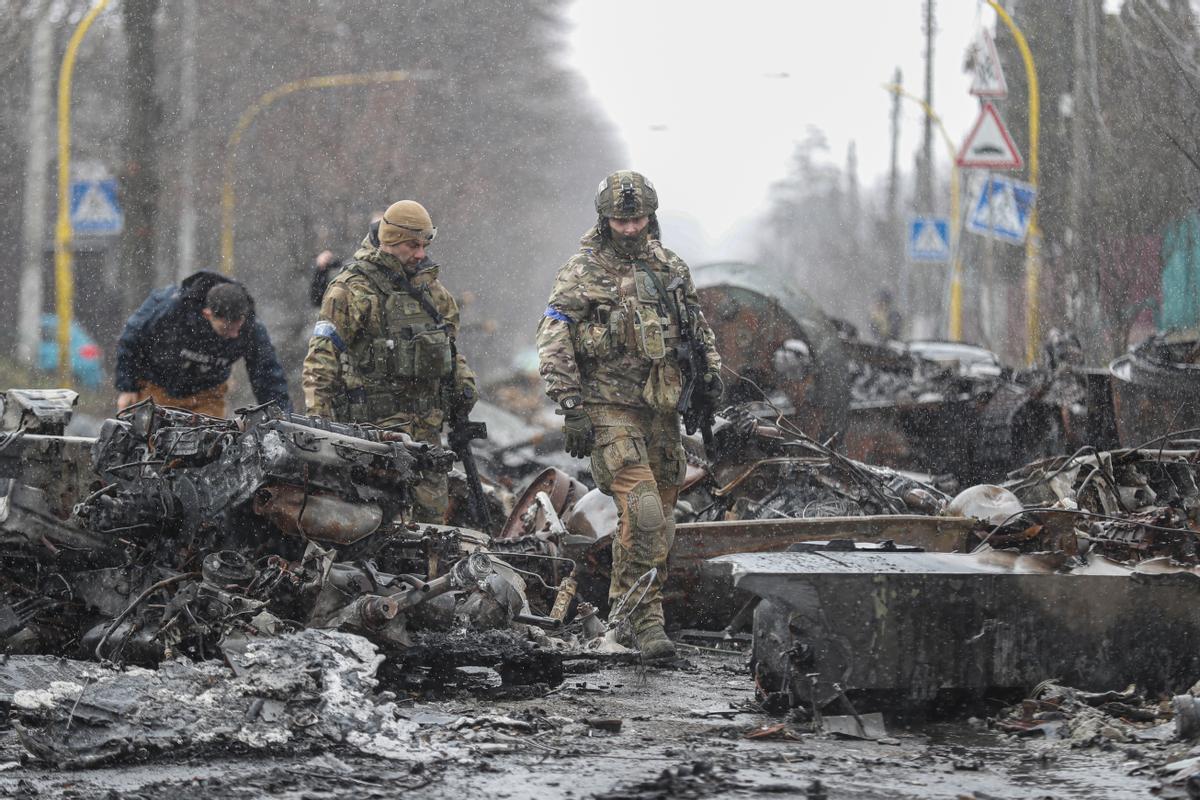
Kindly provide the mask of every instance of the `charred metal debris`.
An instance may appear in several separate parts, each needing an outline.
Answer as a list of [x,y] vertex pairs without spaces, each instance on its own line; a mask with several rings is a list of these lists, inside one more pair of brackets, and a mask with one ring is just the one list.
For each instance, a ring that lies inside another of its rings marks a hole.
[[454,453],[383,430],[282,413],[271,405],[240,411],[234,420],[210,418],[144,402],[105,422],[97,438],[64,436],[75,398],[73,392],[12,390],[2,395],[4,428],[0,435],[0,640],[10,657],[49,655],[152,667],[186,658],[202,664],[217,658],[233,666],[233,654],[262,641],[300,636],[305,630],[340,631],[363,637],[380,651],[390,689],[414,692],[454,682],[457,668],[472,665],[496,670],[503,683],[557,683],[565,654],[582,649],[583,627],[533,613],[526,598],[525,570],[507,563],[489,548],[486,532],[409,522],[413,488],[421,473],[449,471]]
[[1196,476],[1200,450],[1165,436],[1145,447],[1106,451],[1083,448],[1070,455],[1036,461],[1011,473],[1002,485],[979,485],[963,491],[946,506],[943,519],[970,521],[938,546],[926,535],[919,541],[902,529],[882,545],[859,542],[794,544],[783,552],[740,553],[717,558],[711,567],[759,599],[754,612],[753,667],[761,698],[770,703],[801,708],[811,718],[843,703],[865,710],[923,707],[962,708],[990,693],[1018,693],[1053,677],[1092,692],[1133,683],[1149,693],[1183,692],[1200,672],[1200,568],[1197,553],[1200,495]]
[[837,436],[840,450],[858,461],[941,476],[964,486],[990,480],[1037,457],[1074,450],[1086,443],[1106,449],[1117,444],[1108,371],[1085,368],[1077,339],[1068,333],[1051,331],[1037,366],[1019,370],[1004,365],[995,353],[978,346],[942,341],[874,342],[862,338],[852,324],[826,316],[819,304],[796,285],[746,263],[717,263],[698,268],[693,273],[703,309],[721,346],[723,361],[730,371],[730,399],[737,402],[769,400],[807,433],[822,440]]

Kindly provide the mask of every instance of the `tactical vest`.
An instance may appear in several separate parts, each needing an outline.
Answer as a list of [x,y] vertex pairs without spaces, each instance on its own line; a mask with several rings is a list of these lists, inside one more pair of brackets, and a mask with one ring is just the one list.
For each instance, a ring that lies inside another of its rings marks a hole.
[[382,328],[370,332],[378,335],[357,337],[344,354],[349,368],[361,389],[351,389],[348,399],[348,419],[353,422],[377,422],[401,413],[424,415],[440,407],[440,387],[442,380],[451,374],[454,366],[449,336],[444,326],[430,316],[415,298],[380,274],[380,268],[365,268],[359,261],[345,270],[365,277],[378,292]]
[[632,354],[650,362],[650,373],[643,391],[643,398],[649,406],[663,410],[673,409],[681,391],[682,380],[677,360],[678,346],[681,336],[675,298],[668,296],[668,288],[674,277],[667,265],[658,259],[644,260],[633,261],[633,281],[618,280],[618,300],[616,305],[597,305],[591,319],[576,325],[574,343],[577,354],[587,361],[599,362]]

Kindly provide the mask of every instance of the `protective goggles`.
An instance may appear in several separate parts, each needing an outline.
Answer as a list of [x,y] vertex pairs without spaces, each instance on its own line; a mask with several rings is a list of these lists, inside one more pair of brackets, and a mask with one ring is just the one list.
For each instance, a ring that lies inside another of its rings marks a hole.
[[384,216],[382,221],[393,227],[401,229],[409,233],[417,240],[427,245],[433,242],[437,234],[437,227],[435,226],[428,228],[415,228],[395,223],[389,220]]

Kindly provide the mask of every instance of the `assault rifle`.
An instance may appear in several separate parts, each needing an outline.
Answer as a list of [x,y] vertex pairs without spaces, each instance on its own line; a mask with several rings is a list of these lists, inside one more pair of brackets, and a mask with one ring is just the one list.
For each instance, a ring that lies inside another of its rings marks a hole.
[[715,410],[702,387],[703,379],[709,368],[707,352],[698,329],[697,308],[688,305],[684,279],[677,276],[667,288],[675,302],[680,327],[679,362],[683,376],[683,386],[675,409],[681,414],[686,432],[690,435],[700,430],[707,453],[712,448],[712,428]]
[[457,373],[457,350],[455,339],[451,336],[450,343],[453,370],[445,380],[456,401],[447,411],[449,424],[448,443],[463,465],[469,492],[468,510],[473,523],[482,531],[492,536],[490,513],[470,443],[476,439],[484,440],[488,438],[486,423],[470,421],[468,413],[457,400],[457,388],[455,384]]
[[392,272],[390,277],[394,285],[416,300],[425,312],[446,332],[449,342],[452,368],[450,374],[443,378],[442,387],[445,391],[445,395],[453,399],[446,411],[449,426],[448,443],[463,465],[469,492],[469,515],[480,530],[490,534],[491,521],[489,510],[471,447],[471,441],[476,439],[487,440],[487,425],[482,422],[472,422],[467,411],[462,407],[457,388],[458,355],[456,341],[445,319],[428,298],[427,292],[417,288],[401,272]]

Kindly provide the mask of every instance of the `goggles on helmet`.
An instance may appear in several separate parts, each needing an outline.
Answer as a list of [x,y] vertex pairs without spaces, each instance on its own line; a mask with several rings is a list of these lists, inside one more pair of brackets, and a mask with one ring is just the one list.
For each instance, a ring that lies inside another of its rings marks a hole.
[[427,245],[433,242],[437,234],[437,227],[433,226],[429,228],[416,228],[396,223],[386,219],[386,214],[382,219],[382,221],[394,227],[399,228],[413,235],[419,241]]

